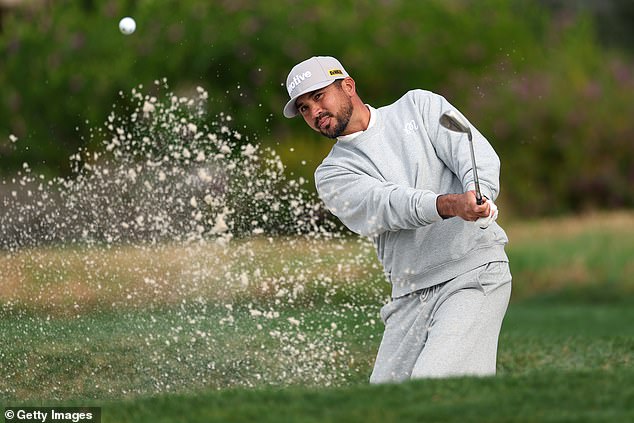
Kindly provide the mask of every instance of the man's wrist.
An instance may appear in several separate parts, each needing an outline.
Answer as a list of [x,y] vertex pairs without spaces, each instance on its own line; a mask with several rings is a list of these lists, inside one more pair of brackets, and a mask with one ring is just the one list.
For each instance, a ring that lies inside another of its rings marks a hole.
[[454,217],[457,215],[455,207],[456,207],[458,194],[445,194],[443,195],[439,195],[436,200],[436,207],[439,215],[444,219]]

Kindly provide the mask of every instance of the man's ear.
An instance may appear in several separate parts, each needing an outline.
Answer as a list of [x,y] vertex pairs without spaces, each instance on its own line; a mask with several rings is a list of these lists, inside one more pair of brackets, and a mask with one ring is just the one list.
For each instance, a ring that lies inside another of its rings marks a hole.
[[351,77],[347,77],[342,80],[341,87],[343,91],[351,97],[355,95],[356,93],[356,87],[355,82]]

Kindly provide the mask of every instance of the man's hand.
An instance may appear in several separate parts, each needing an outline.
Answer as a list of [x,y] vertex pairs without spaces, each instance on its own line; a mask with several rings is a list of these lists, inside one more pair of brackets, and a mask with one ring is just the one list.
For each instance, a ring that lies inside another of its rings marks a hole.
[[475,222],[481,229],[485,229],[498,218],[498,209],[494,202],[489,200],[490,213],[488,217],[480,218]]
[[488,218],[491,214],[490,202],[483,196],[483,203],[479,206],[476,201],[475,191],[468,191],[462,194],[449,194],[438,196],[436,205],[439,215],[444,218],[448,218],[457,216],[467,221],[475,221],[481,218]]

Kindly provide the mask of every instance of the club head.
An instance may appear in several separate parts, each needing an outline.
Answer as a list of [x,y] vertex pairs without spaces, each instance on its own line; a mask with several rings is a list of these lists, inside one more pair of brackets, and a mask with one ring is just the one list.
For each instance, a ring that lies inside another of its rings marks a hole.
[[442,126],[452,131],[470,134],[471,132],[468,122],[460,115],[456,111],[452,110],[448,110],[448,111],[442,114],[439,121]]

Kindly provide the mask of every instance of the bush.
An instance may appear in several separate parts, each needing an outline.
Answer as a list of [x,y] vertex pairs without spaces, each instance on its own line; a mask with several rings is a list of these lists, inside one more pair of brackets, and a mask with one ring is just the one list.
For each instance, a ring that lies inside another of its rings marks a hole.
[[630,158],[634,156],[634,126],[629,118],[634,112],[631,94],[634,90],[634,73],[629,63],[613,53],[603,51],[598,44],[591,43],[593,32],[589,22],[581,21],[577,26],[568,28],[565,34],[550,29],[542,58],[537,58],[529,65],[508,63],[468,84],[457,79],[452,85],[454,90],[468,92],[465,107],[473,114],[473,119],[485,128],[492,143],[503,160],[504,202],[514,214],[532,216],[634,206],[634,169]]
[[[99,149],[99,142],[91,144],[91,129],[105,119],[120,92],[165,77],[176,92],[189,96],[199,84],[210,93],[211,116],[221,112],[232,115],[246,136],[277,149],[295,176],[310,177],[328,141],[310,133],[301,120],[285,120],[280,114],[287,97],[283,84],[290,66],[311,55],[337,55],[357,82],[362,98],[375,106],[388,104],[411,88],[423,88],[442,93],[485,133],[500,153],[503,164],[503,203],[522,216],[584,209],[633,205],[631,156],[634,125],[630,119],[634,106],[626,95],[633,86],[631,64],[614,53],[601,48],[587,19],[572,17],[553,17],[534,3],[501,0],[416,2],[401,0],[385,2],[326,0],[317,3],[305,1],[138,1],[110,0],[106,1],[50,2],[43,6],[15,9],[3,17],[0,39],[0,168],[7,175],[28,162],[34,172],[61,175],[71,174],[68,157],[82,147]],[[126,14],[136,17],[137,33],[127,37],[118,32],[117,21]],[[8,140],[11,133],[20,139],[15,143]]]

